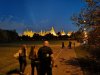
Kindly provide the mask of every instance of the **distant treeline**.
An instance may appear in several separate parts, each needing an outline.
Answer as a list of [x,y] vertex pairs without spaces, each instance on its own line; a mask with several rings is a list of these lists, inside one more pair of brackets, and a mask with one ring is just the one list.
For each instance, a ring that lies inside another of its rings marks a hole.
[[40,35],[35,33],[33,36],[34,37],[31,37],[23,35],[24,36],[19,36],[17,32],[15,31],[17,30],[6,30],[0,29],[0,43],[4,43],[9,42],[7,43],[12,42],[14,42],[19,41],[17,42],[24,41],[31,41],[35,40],[36,41],[41,40],[39,41],[44,40],[66,40],[71,39],[75,40],[76,38],[75,34],[77,33],[71,33],[73,34],[69,37],[68,35],[64,35],[62,36],[60,32],[56,33],[59,35],[57,36],[55,36],[51,34],[50,33],[45,35],[46,36],[42,36]]
[[0,29],[0,43],[7,42],[11,42],[19,40],[18,39],[18,32],[17,34],[16,30],[6,30]]
[[42,36],[36,33],[32,36],[34,37],[25,36],[25,35],[19,37],[20,40],[28,41],[27,40],[29,41],[32,40],[64,40],[73,39],[74,41],[75,37],[73,32],[71,36],[65,35],[61,35],[61,33],[59,32],[56,34],[59,36],[54,36],[53,34],[49,33],[44,36]]
[[20,40],[64,40],[68,39],[68,36],[67,35],[61,36],[55,36],[51,34],[50,33],[45,35],[46,36],[42,36],[40,35],[35,33],[33,36],[34,37],[24,36],[26,35],[20,36]]

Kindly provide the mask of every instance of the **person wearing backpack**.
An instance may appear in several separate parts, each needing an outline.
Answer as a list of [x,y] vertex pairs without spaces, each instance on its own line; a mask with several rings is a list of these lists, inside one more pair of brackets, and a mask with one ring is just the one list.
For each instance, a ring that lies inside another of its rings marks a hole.
[[39,75],[39,63],[36,53],[35,46],[31,46],[31,49],[29,54],[29,58],[31,61],[31,75],[34,75],[34,69],[36,66],[37,71],[37,75]]
[[52,50],[49,46],[49,42],[48,41],[44,41],[44,43],[43,47],[40,47],[38,51],[38,57],[40,64],[40,75],[52,75],[52,66],[54,65],[53,52]]

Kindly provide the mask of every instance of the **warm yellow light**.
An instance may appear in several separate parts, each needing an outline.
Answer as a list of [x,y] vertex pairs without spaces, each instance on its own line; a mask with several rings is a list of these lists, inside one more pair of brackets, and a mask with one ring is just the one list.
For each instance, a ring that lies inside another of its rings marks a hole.
[[67,34],[70,38],[71,34],[70,33]]
[[72,33],[73,32],[69,32],[66,34],[70,37]]
[[84,19],[84,23],[86,23],[86,21]]

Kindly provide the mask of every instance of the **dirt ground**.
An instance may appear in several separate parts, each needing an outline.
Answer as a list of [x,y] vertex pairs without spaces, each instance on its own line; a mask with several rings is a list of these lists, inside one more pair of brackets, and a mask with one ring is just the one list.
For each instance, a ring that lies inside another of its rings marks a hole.
[[[75,51],[73,48],[71,49],[66,48],[62,49],[61,48],[59,49],[55,52],[54,53],[55,59],[55,63],[57,66],[58,67],[53,67],[52,70],[53,75],[83,75],[83,72],[81,68],[79,63],[78,62],[77,60],[76,63],[77,64],[79,65],[77,66],[75,66],[67,63],[67,61],[74,59],[72,58],[77,58]],[[28,65],[25,71],[25,73],[26,75],[30,75],[31,69],[30,65]],[[35,75],[37,75],[36,70],[35,71]]]
[[[72,45],[72,49],[70,49],[66,46],[68,46],[68,43],[65,44],[65,48],[63,48],[62,50],[61,45],[51,45],[51,47],[53,50],[55,60],[55,64],[58,66],[52,68],[52,71],[53,75],[83,75],[83,72],[81,68],[79,63],[78,62],[78,61],[73,62],[72,60],[75,58],[77,58],[74,48],[74,45]],[[25,70],[25,75],[31,75],[31,68],[30,64],[28,64]],[[37,45],[36,47],[37,51],[39,47],[43,45]],[[79,46],[79,42],[78,44],[77,42],[75,46]],[[35,75],[37,75],[36,68],[35,70]],[[12,74],[9,75],[19,75],[14,73]],[[17,59],[16,61],[17,63],[15,64],[18,64]],[[11,67],[11,65],[8,66]]]

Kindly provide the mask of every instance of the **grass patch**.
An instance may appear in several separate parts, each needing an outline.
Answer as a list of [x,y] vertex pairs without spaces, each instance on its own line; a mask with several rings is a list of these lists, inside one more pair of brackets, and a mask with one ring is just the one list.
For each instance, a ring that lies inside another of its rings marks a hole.
[[[75,47],[76,56],[77,54],[77,59],[79,63],[82,68],[83,72],[84,70],[84,75],[100,75],[100,71],[99,73],[100,67],[100,63],[99,63],[94,59],[89,51],[90,51],[89,47],[86,46],[86,48],[82,47],[84,46],[80,46],[76,48]],[[95,53],[95,52],[94,51],[94,53]]]
[[87,50],[84,49],[80,46],[79,46],[75,48],[75,52],[78,58],[86,58],[90,56],[90,55]]

